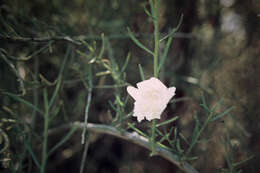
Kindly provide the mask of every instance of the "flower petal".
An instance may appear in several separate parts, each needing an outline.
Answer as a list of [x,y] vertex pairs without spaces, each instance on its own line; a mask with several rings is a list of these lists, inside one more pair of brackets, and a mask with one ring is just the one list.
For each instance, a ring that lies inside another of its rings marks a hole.
[[137,116],[137,117],[138,122],[140,122],[145,118],[141,116]]
[[134,87],[130,86],[128,86],[127,89],[127,91],[131,97],[132,96],[136,101],[139,95],[138,89]]
[[176,87],[170,87],[169,89],[168,87],[168,92],[169,100],[175,95]]
[[145,90],[150,89],[148,88],[153,88],[161,90],[159,89],[164,89],[168,88],[158,79],[153,77],[147,80],[145,80],[141,82],[137,83],[137,85],[138,89]]

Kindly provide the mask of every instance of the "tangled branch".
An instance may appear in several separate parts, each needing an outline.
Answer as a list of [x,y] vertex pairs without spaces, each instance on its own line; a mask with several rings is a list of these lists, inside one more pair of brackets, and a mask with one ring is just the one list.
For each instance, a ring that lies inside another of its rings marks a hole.
[[0,149],[0,154],[7,150],[8,149],[10,144],[9,139],[6,133],[0,128],[0,138],[2,138],[2,143],[4,140],[4,145],[2,149]]

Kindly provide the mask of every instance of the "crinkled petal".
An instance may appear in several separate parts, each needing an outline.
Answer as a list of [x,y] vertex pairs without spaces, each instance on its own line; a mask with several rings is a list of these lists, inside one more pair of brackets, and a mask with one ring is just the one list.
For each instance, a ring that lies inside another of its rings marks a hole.
[[127,91],[131,97],[133,97],[136,101],[139,95],[138,89],[134,87],[130,86],[128,86],[127,89]]
[[137,116],[138,123],[139,122],[140,122],[145,118],[142,116]]
[[138,105],[136,101],[134,104],[134,109],[133,113],[134,111],[133,116],[136,117],[137,117],[138,122],[142,121],[143,120],[145,116],[144,111],[143,113],[140,109],[140,105],[139,104]]
[[175,95],[176,88],[175,87],[172,87],[168,88],[168,89],[167,93],[168,91],[167,98],[168,96],[168,101],[166,102],[169,102],[171,98]]
[[137,84],[138,89],[142,90],[153,89],[161,90],[162,89],[167,89],[167,88],[161,81],[156,78],[153,77],[151,78],[138,83]]
[[155,118],[160,119],[160,116],[166,107],[166,104],[164,103],[157,102],[151,103],[147,103],[139,101],[136,101],[134,104],[134,116],[138,118],[138,122],[140,119],[140,121],[144,119],[144,118],[150,121],[150,120],[155,119]]

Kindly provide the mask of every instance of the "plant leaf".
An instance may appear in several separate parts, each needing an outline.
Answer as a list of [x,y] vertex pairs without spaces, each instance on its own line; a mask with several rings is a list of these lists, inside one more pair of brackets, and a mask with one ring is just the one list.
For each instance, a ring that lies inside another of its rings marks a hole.
[[143,45],[134,35],[129,28],[127,28],[129,35],[133,42],[138,46],[144,50],[152,55],[154,54],[154,53]]
[[145,80],[145,78],[143,70],[141,64],[138,64],[139,72],[142,80]]
[[213,122],[211,121],[215,121],[221,118],[229,113],[230,113],[231,110],[234,109],[234,106],[231,107],[227,109],[227,110],[222,113],[217,115],[210,119],[212,120],[209,121]]

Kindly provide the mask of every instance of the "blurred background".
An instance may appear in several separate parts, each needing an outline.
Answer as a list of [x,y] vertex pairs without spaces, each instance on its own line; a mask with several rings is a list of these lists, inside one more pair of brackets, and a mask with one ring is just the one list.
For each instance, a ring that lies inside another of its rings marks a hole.
[[[82,52],[91,57],[97,56],[102,49],[102,32],[107,40],[107,44],[102,59],[115,62],[113,68],[122,68],[129,51],[131,56],[123,77],[119,81],[109,74],[103,66],[93,66],[93,95],[89,113],[89,122],[94,123],[109,124],[115,112],[107,102],[114,103],[115,97],[114,92],[120,93],[120,97],[125,99],[127,95],[125,86],[129,84],[134,85],[141,80],[137,64],[142,64],[146,78],[153,76],[153,61],[151,56],[133,43],[128,35],[127,26],[143,44],[152,49],[153,45],[153,24],[144,11],[144,7],[149,8],[147,0],[72,0],[68,1],[56,0],[36,0],[30,1],[10,0],[0,2],[0,47],[1,51],[0,64],[0,128],[8,137],[10,144],[0,155],[1,166],[0,172],[39,172],[31,154],[31,150],[40,158],[43,128],[43,118],[34,108],[44,109],[42,89],[46,88],[50,96],[55,90],[62,65],[66,61],[58,93],[53,105],[54,116],[48,127],[51,129],[73,121],[84,121],[84,112],[88,93],[87,88],[83,81],[87,78],[89,59],[82,56]],[[195,168],[201,173],[216,172],[224,172],[223,168],[228,168],[227,153],[232,153],[234,164],[243,161],[237,169],[227,171],[232,172],[239,170],[248,173],[257,173],[260,169],[260,104],[260,0],[195,0],[191,1],[175,0],[160,0],[159,11],[159,19],[160,31],[162,36],[169,34],[172,28],[176,27],[183,13],[183,21],[175,36],[163,69],[159,77],[168,86],[176,86],[177,92],[175,97],[176,101],[169,105],[162,116],[163,120],[179,115],[179,120],[169,126],[176,126],[185,137],[189,138],[194,127],[194,115],[198,116],[202,121],[206,116],[200,105],[203,92],[208,105],[213,106],[221,100],[216,112],[222,112],[232,106],[234,107],[230,114],[218,122],[211,124],[192,154],[199,157],[192,162]],[[149,151],[133,144],[107,135],[93,134],[90,141],[86,163],[85,172],[93,173],[158,172],[166,173],[171,172],[181,172],[176,166],[158,156],[149,157]],[[47,173],[61,172],[66,173],[79,172],[83,149],[81,142],[81,131],[77,131],[65,143],[49,156],[46,168]],[[62,131],[48,137],[48,147],[53,147],[69,131]],[[55,38],[66,38],[66,36],[80,40],[84,40],[93,50],[87,49],[85,45],[80,45],[75,42]],[[10,38],[54,38],[49,40],[36,42],[31,40],[7,39]],[[6,92],[11,93],[34,105],[33,109],[23,102],[17,101],[17,97],[7,95]],[[133,101],[129,99],[123,113],[130,113],[133,107]],[[225,146],[223,139],[229,136],[229,152]],[[0,147],[5,148],[4,137],[0,137]],[[139,128],[148,128],[147,122],[143,122]],[[162,42],[161,49],[165,47],[166,42]],[[129,121],[136,122],[136,118],[130,118]],[[108,87],[115,84],[120,87]]]

